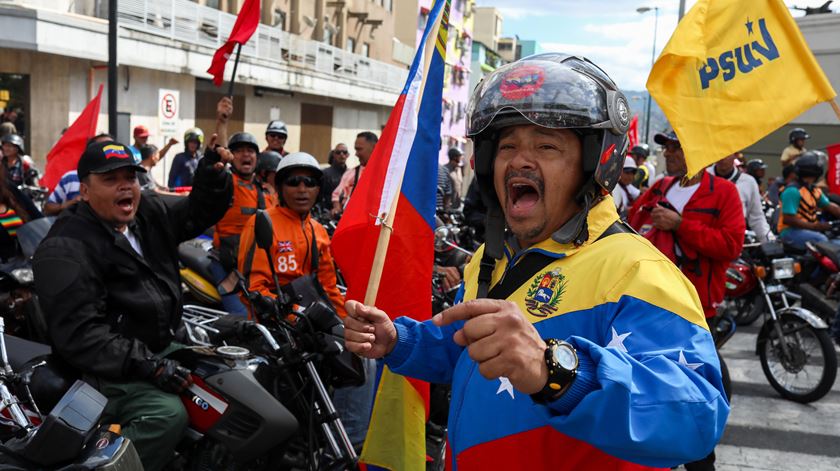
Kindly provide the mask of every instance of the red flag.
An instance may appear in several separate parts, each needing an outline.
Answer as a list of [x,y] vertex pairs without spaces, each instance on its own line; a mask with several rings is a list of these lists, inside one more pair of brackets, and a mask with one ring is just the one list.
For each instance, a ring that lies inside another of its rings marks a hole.
[[207,72],[213,76],[213,81],[216,86],[221,86],[223,79],[226,63],[233,51],[235,44],[245,45],[258,27],[260,16],[260,0],[246,0],[240,11],[227,42],[217,50],[213,57],[211,64]]
[[629,148],[631,148],[638,145],[639,141],[638,130],[638,115],[635,115],[632,119],[629,126],[627,133],[629,144]]
[[828,162],[828,170],[826,175],[826,179],[828,184],[830,193],[836,194],[840,194],[840,143],[827,146]]
[[44,174],[40,181],[41,185],[47,187],[51,193],[63,174],[77,168],[78,162],[85,149],[87,141],[95,135],[96,131],[103,85],[100,85],[97,95],[91,100],[81,113],[65,132],[49,152],[46,158],[47,162]]

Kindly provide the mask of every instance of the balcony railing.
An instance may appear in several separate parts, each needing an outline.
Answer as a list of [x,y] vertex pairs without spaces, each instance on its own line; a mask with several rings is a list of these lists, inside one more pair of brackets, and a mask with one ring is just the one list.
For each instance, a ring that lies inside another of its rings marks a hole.
[[[305,39],[273,27],[260,24],[257,31],[248,43],[242,47],[242,55],[289,65],[320,72],[336,77],[345,78],[355,83],[378,86],[389,92],[400,93],[408,72],[403,69],[356,54],[319,42]],[[205,46],[216,49],[227,39],[234,24],[236,16],[186,0],[118,0],[118,21],[121,26],[187,43]]]

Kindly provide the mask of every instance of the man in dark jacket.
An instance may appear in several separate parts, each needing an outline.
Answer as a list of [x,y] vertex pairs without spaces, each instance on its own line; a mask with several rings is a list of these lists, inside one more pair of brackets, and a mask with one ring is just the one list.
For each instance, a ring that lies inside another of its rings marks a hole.
[[322,184],[318,199],[318,205],[327,210],[332,209],[332,204],[331,199],[333,191],[337,188],[347,168],[346,161],[349,156],[349,151],[347,146],[343,143],[339,143],[330,152],[329,161],[330,167],[324,170],[322,180]]
[[164,468],[187,424],[187,414],[177,394],[190,385],[189,371],[165,356],[174,350],[173,333],[180,323],[181,298],[177,246],[181,242],[197,236],[220,219],[230,205],[232,190],[231,178],[223,164],[232,157],[225,149],[209,150],[198,166],[192,191],[188,198],[168,200],[151,193],[141,195],[136,173],[146,171],[134,163],[126,146],[113,142],[92,144],[85,151],[78,164],[82,201],[65,212],[52,228],[35,255],[33,264],[37,292],[47,316],[48,332],[54,351],[94,383],[109,400],[103,419],[122,424],[123,434],[134,442],[146,470],[154,471]]

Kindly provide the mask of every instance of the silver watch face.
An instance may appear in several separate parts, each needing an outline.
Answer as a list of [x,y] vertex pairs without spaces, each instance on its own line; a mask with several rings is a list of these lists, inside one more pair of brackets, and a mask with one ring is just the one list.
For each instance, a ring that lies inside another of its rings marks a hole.
[[576,367],[577,359],[574,351],[569,345],[563,344],[555,346],[552,350],[552,354],[555,361],[563,368],[567,370],[572,370]]

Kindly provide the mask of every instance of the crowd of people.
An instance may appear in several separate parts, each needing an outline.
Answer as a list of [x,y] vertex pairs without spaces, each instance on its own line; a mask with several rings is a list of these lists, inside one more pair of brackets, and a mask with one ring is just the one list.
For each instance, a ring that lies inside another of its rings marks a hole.
[[[32,260],[36,286],[54,351],[86,376],[109,400],[105,414],[133,441],[147,470],[163,470],[188,422],[178,394],[190,385],[189,371],[167,355],[183,347],[173,336],[181,317],[178,244],[213,229],[212,280],[228,313],[257,321],[260,306],[278,295],[271,273],[276,272],[282,291],[302,279],[319,287],[322,298],[345,321],[347,349],[365,358],[368,374],[380,358],[396,373],[453,386],[449,437],[453,452],[463,470],[532,465],[530,469],[573,469],[578,465],[639,470],[687,463],[690,470],[714,469],[714,445],[720,437],[730,407],[723,393],[718,356],[707,323],[723,300],[726,268],[740,253],[747,228],[761,241],[780,239],[795,245],[824,238],[819,208],[840,218],[840,209],[818,187],[824,164],[819,153],[805,150],[805,130],[794,130],[782,157],[784,177],[765,183],[765,164],[733,153],[697,175],[689,175],[679,137],[673,132],[656,134],[654,141],[662,147],[667,171],[659,177],[644,144],[625,152],[626,101],[606,74],[586,59],[547,53],[508,64],[485,78],[471,97],[467,135],[475,142],[475,179],[465,185],[464,151],[449,148],[447,164],[439,166],[438,209],[460,208],[486,241],[464,270],[459,304],[426,322],[391,317],[373,307],[344,299],[338,287],[328,232],[313,214],[341,217],[379,140],[375,132],[359,132],[352,146],[360,165],[348,169],[349,148],[344,142],[333,146],[325,168],[311,153],[287,151],[288,128],[281,120],[267,123],[264,147],[252,133],[227,134],[234,104],[227,96],[217,103],[216,127],[206,140],[202,129],[190,128],[183,136],[184,151],[174,156],[166,185],[154,181],[151,171],[180,141],[172,138],[160,149],[149,143],[149,130],[138,125],[130,147],[103,133],[91,139],[75,170],[64,175],[44,205],[44,214],[59,217]],[[20,135],[4,134],[0,184],[0,258],[13,260],[15,228],[42,214],[17,188],[24,184],[38,185]],[[335,402],[355,447],[363,445],[373,396],[372,373],[364,386],[335,391]],[[516,94],[505,91],[506,76],[536,68],[545,74],[539,88]],[[270,255],[256,249],[255,216],[265,210],[274,229]],[[768,221],[765,204],[779,204],[778,222]],[[592,91],[592,96],[564,93],[575,87]],[[571,102],[564,108],[550,102],[558,95]],[[587,117],[566,115],[576,109],[589,109]],[[674,431],[693,429],[689,440]],[[607,108],[606,95],[620,100]],[[577,122],[573,130],[560,123]]]

